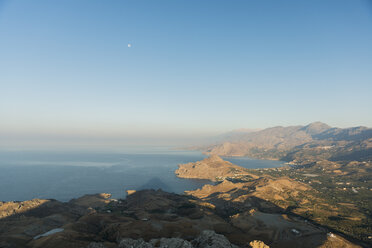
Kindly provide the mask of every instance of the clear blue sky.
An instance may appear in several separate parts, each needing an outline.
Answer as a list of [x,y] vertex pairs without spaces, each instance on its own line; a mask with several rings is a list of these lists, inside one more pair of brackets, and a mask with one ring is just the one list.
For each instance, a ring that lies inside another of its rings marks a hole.
[[73,136],[85,135],[146,137],[207,135],[239,128],[262,128],[279,125],[296,125],[319,120],[334,126],[344,127],[361,125],[372,126],[372,1],[365,0],[259,1],[173,1],[137,1],[37,1],[0,1],[0,134],[32,137],[60,135]]

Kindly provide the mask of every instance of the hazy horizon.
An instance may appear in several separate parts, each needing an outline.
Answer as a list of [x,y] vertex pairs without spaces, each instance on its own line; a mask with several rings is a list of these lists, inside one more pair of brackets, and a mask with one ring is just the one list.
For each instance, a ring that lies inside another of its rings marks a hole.
[[232,2],[220,1],[115,1],[111,2],[91,1],[0,1],[0,148],[75,147],[104,147],[130,145],[190,145],[220,134],[241,128],[262,129],[275,126],[305,125],[318,120],[334,127],[372,126],[371,106],[372,78],[372,4],[368,1],[327,0],[306,1],[236,1]]
[[[153,133],[133,134],[117,133],[81,132],[77,131],[71,132],[66,131],[58,133],[5,133],[1,134],[0,146],[0,150],[54,150],[58,149],[71,150],[83,150],[106,151],[110,150],[115,151],[150,151],[157,147],[163,147],[167,149],[182,148],[186,148],[190,146],[209,145],[215,142],[218,137],[227,133],[236,131],[241,132],[257,132],[266,128],[254,129],[241,128],[241,129],[228,130],[224,132],[218,133],[207,132],[203,133],[182,132],[178,133],[167,132],[161,133]],[[289,126],[304,126],[311,123],[291,125]]]

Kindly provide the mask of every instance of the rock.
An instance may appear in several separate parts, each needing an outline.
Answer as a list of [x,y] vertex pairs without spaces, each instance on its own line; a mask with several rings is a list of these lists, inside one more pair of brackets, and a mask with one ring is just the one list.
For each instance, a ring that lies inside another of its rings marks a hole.
[[190,242],[187,241],[179,238],[163,238],[159,239],[153,239],[149,242],[155,247],[164,248],[193,248],[193,247]]
[[49,231],[42,234],[38,235],[33,238],[34,240],[38,239],[42,237],[44,237],[60,232],[64,231],[64,229],[62,228],[57,228],[53,229]]
[[92,242],[86,247],[89,248],[106,248],[102,243]]
[[194,247],[199,248],[238,248],[238,246],[236,246],[230,243],[228,239],[224,236],[219,234],[217,234],[213,231],[209,230],[204,230],[198,238],[193,241]]
[[111,198],[110,200],[111,194],[105,193],[99,193],[101,194],[97,194],[85,195],[79,198],[70,200],[70,202],[69,203],[78,205],[83,207],[100,208],[104,207],[105,206],[113,200]]
[[126,238],[121,240],[118,247],[121,248],[153,248],[153,245],[149,243],[146,242],[142,239],[135,240],[130,238]]
[[153,247],[160,248],[193,248],[193,247],[190,242],[187,241],[179,238],[169,238],[153,239],[149,242],[146,242],[142,239],[135,240],[130,238],[126,238],[121,240],[118,247],[121,248],[155,248]]
[[30,200],[21,202],[14,201],[6,202],[0,202],[0,219],[13,216],[18,214],[22,214],[26,212],[44,205],[46,205],[51,202],[53,202],[51,200],[33,199],[34,200]]
[[190,243],[189,241],[179,238],[170,238],[152,239],[149,243],[141,239],[136,240],[129,238],[122,239],[119,244],[119,248],[152,248],[156,247],[163,248],[238,248],[238,246],[232,245],[229,241],[225,236],[221,235],[209,230],[205,230],[194,240]]
[[131,195],[137,191],[135,190],[127,190],[126,192],[128,196]]
[[253,248],[271,248],[263,242],[258,240],[253,240],[255,241],[252,241],[248,244]]

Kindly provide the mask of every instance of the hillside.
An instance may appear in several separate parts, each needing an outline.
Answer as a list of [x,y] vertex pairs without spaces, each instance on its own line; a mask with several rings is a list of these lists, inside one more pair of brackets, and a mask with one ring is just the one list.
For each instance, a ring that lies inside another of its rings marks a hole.
[[[0,203],[0,247],[60,248],[69,247],[98,248],[150,248],[154,247],[169,248],[212,248],[267,247],[264,242],[272,247],[341,247],[358,247],[337,234],[330,235],[326,229],[285,214],[282,209],[264,200],[253,200],[251,207],[246,200],[237,210],[238,201],[225,202],[227,198],[221,198],[219,202],[211,200],[211,204],[204,199],[187,195],[180,195],[169,193],[159,190],[143,190],[137,192],[133,192],[125,199],[109,199],[107,194],[88,195],[72,201],[64,203],[53,200],[35,200],[23,202]],[[232,194],[238,190],[231,186],[228,182],[224,182],[225,188],[220,190],[218,194]],[[230,209],[231,216],[226,215],[226,210],[229,203],[236,208]]]
[[[191,197],[168,193],[160,190],[144,190],[130,194],[126,199],[118,200],[108,199],[108,194],[87,195],[66,203],[53,200],[43,200],[37,199],[30,201],[0,203],[0,247],[61,248],[69,247],[96,248],[150,248],[154,247],[205,248],[211,247],[232,248],[239,248],[230,242],[243,245],[263,245],[260,241],[244,238],[242,233],[215,213],[211,206],[204,206]],[[223,234],[230,235],[233,231],[235,235],[227,239]]]
[[300,162],[312,160],[316,160],[320,158],[334,161],[349,160],[354,160],[363,161],[372,159],[372,129],[367,127],[339,128],[333,128],[321,122],[315,122],[305,126],[274,127],[255,132],[242,133],[232,136],[222,142],[211,145],[202,149],[205,153],[210,155],[231,156],[248,156],[253,158],[266,159],[274,159],[288,161],[295,161]]
[[[187,164],[191,171],[183,171],[183,175],[176,171],[177,176],[193,175],[193,178],[197,178],[199,168],[207,173],[209,168],[210,173],[221,175],[228,168],[234,167],[240,173],[228,173],[217,178],[219,183],[215,185],[206,185],[202,188],[186,193],[214,205],[221,215],[230,218],[234,216],[251,216],[251,211],[257,211],[268,214],[286,214],[292,216],[296,216],[328,228],[333,232],[338,231],[356,239],[371,242],[370,232],[372,220],[370,216],[372,209],[372,192],[370,188],[372,175],[372,162],[342,162],[321,161],[311,164],[265,169],[245,169],[220,159],[218,168],[213,164],[216,159],[215,154],[213,160],[205,159],[199,162]],[[260,238],[268,244],[272,244],[274,237]],[[242,221],[238,221],[239,225],[248,225]],[[285,234],[285,230],[279,229],[276,231]],[[179,165],[180,169],[186,165]],[[198,166],[201,162],[204,166]],[[269,220],[275,217],[271,216]]]
[[175,172],[176,175],[181,178],[198,179],[207,179],[213,181],[218,181],[222,180],[227,177],[230,177],[236,175],[244,175],[244,176],[257,178],[257,176],[249,173],[243,168],[226,161],[225,161],[215,154],[203,160],[193,163],[181,164]]

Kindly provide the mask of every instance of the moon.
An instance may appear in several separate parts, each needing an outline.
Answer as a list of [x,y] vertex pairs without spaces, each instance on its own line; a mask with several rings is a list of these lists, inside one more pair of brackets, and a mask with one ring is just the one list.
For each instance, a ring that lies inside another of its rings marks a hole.
[[129,43],[127,46],[129,47],[127,48],[131,48],[132,46],[133,45]]

